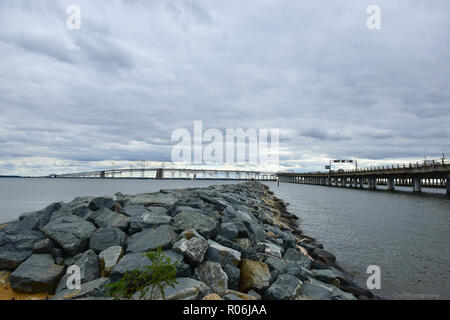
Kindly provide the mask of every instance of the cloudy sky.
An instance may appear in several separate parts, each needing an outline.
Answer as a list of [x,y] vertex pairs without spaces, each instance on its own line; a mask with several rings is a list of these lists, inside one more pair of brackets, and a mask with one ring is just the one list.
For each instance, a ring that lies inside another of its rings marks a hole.
[[[157,163],[171,161],[171,133],[178,128],[193,129],[193,120],[202,120],[204,128],[256,128],[278,128],[280,132],[280,163],[283,167],[304,170],[322,169],[329,159],[358,159],[361,165],[369,165],[439,158],[444,151],[450,158],[450,4],[448,0],[392,1],[370,0],[311,1],[287,0],[164,0],[90,0],[51,1],[0,0],[0,174],[40,175],[55,172],[68,172],[111,167],[112,160],[119,166],[139,165],[141,158]],[[374,4],[381,8],[381,30],[369,30],[366,25],[368,6]],[[67,7],[73,4],[81,8],[81,30],[67,29]]]

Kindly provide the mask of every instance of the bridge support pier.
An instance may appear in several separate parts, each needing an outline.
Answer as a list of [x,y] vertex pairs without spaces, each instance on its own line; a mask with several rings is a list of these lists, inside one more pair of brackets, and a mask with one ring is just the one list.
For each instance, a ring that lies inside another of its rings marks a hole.
[[395,186],[394,178],[388,178],[387,181],[387,190],[392,191],[396,190],[395,189],[394,184]]
[[368,189],[370,189],[375,190],[377,187],[377,182],[376,178],[370,177],[367,178],[368,184]]
[[447,177],[446,180],[446,185],[447,195],[450,196],[450,177]]
[[421,191],[422,184],[421,183],[421,179],[419,178],[414,178],[413,181],[413,191],[416,193],[420,193]]
[[359,177],[359,186],[362,190],[364,187],[364,177]]
[[156,174],[156,178],[157,180],[161,180],[164,179],[164,170],[160,168],[158,170],[157,168]]

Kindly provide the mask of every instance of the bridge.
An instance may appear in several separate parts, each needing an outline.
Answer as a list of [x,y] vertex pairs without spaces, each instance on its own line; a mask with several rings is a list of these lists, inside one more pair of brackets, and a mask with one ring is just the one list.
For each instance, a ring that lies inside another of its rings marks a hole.
[[358,188],[364,188],[372,190],[376,190],[378,185],[385,185],[389,191],[394,191],[396,186],[404,186],[411,187],[415,193],[420,193],[424,187],[435,188],[446,188],[447,195],[450,195],[450,162],[442,160],[440,163],[435,161],[420,163],[376,167],[352,169],[353,170],[330,170],[326,172],[295,173],[293,172],[278,172],[279,181],[284,182],[328,186]]
[[270,181],[275,181],[277,177],[275,172],[252,171],[240,170],[210,169],[175,168],[174,168],[128,168],[124,169],[115,169],[63,174],[52,174],[47,177],[52,178],[88,178],[111,179],[130,178],[151,179],[155,179],[159,180],[164,179],[177,179],[210,180],[247,180]]

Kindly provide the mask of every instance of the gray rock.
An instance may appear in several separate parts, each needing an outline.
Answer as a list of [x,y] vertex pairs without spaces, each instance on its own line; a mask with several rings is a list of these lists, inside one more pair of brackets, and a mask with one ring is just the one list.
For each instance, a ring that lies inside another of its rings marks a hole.
[[184,258],[183,255],[173,250],[164,250],[163,252],[166,257],[169,258],[171,263],[175,265],[177,272],[177,277],[190,277],[191,275],[191,266],[184,262]]
[[240,269],[234,265],[230,264],[228,264],[223,267],[224,272],[227,274],[228,280],[228,287],[229,289],[238,291],[239,290],[240,276]]
[[113,200],[114,201],[118,203],[122,206],[123,206],[125,201],[126,201],[126,196],[120,192],[118,192],[114,194],[112,198]]
[[53,213],[61,209],[63,203],[59,202],[57,203],[53,203],[41,210],[22,214],[19,218],[19,222],[16,227],[17,230],[30,230],[39,231],[41,227],[45,226],[49,222],[51,217]]
[[261,295],[254,291],[255,290],[250,290],[247,294],[252,296],[255,297],[256,300],[261,300]]
[[312,261],[308,256],[306,256],[298,250],[293,248],[289,248],[286,252],[283,257],[283,259],[290,261],[295,261],[301,263],[304,268],[308,269],[311,267]]
[[36,242],[33,247],[32,253],[35,254],[51,254],[54,247],[53,241],[47,238],[46,238]]
[[[150,228],[165,224],[169,224],[171,222],[172,218],[159,210],[152,211],[146,210],[146,212],[141,212],[140,214],[136,214],[131,217],[131,220],[129,232],[131,234]],[[164,211],[167,211],[164,209],[163,207]],[[157,207],[160,208],[162,207]]]
[[131,254],[127,254],[120,259],[120,260],[112,270],[110,278],[112,282],[116,282],[118,280],[123,277],[123,276],[126,271],[139,270],[143,270],[147,266],[151,265],[151,261],[146,257],[144,253],[133,253]]
[[247,248],[241,251],[241,259],[246,259],[255,261],[259,260],[260,257],[258,253],[252,248]]
[[247,248],[251,248],[252,247],[252,243],[251,243],[250,239],[246,238],[237,238],[233,241],[241,247],[245,249]]
[[283,248],[279,247],[279,246],[272,243],[264,242],[262,242],[257,244],[259,247],[259,245],[263,245],[265,247],[264,252],[265,254],[276,257],[281,259],[282,258]]
[[122,214],[117,214],[119,213],[114,212],[107,208],[100,209],[90,216],[88,220],[96,224],[99,228],[116,227],[122,230],[126,230],[130,223],[130,218]]
[[269,270],[271,271],[276,270],[280,273],[285,273],[286,271],[287,266],[287,262],[283,260],[276,258],[272,257],[268,257],[267,259],[266,257],[265,263],[269,266]]
[[51,300],[68,300],[85,298],[92,297],[96,298],[95,300],[102,297],[107,291],[106,286],[111,280],[107,278],[99,278],[92,281],[85,283],[81,284],[81,289],[66,289],[61,291],[57,293],[53,296]]
[[182,254],[188,263],[195,266],[203,262],[204,256],[210,244],[205,240],[195,237],[189,239],[183,238],[173,245],[173,250],[178,252]]
[[144,252],[157,249],[159,246],[163,249],[170,249],[175,242],[177,237],[175,233],[170,226],[166,225],[162,225],[156,228],[145,230],[141,232],[137,233],[132,236],[128,238],[128,245],[127,252],[135,253]]
[[112,198],[102,197],[98,197],[93,199],[92,199],[89,204],[89,209],[93,211],[97,211],[104,208],[111,209],[113,209],[115,204],[114,200]]
[[287,273],[298,278],[299,279],[304,281],[305,280],[312,276],[312,275],[311,271],[305,268],[301,262],[295,261],[288,261],[286,267],[286,273]]
[[220,264],[216,262],[206,261],[201,264],[195,269],[195,274],[199,280],[203,282],[209,286],[214,292],[220,295],[224,295],[228,289],[228,276],[223,270]]
[[87,249],[90,237],[96,229],[94,225],[75,215],[70,215],[72,216],[62,217],[52,221],[41,229],[44,234],[56,242],[59,246],[63,248],[66,253],[73,256]]
[[302,282],[298,279],[288,274],[280,274],[277,279],[263,294],[263,298],[267,300],[291,300],[295,298],[301,291],[302,286]]
[[356,300],[356,298],[351,294],[343,291],[333,286],[331,286],[314,279],[310,279],[309,281],[305,281],[303,285],[303,295],[313,300]]
[[206,241],[207,240],[194,229],[188,229],[186,230],[185,230],[179,235],[183,238],[190,239],[192,237],[196,237],[198,238]]
[[270,272],[270,276],[271,275],[269,282],[271,286],[275,281],[276,281],[278,277],[281,273],[281,272],[275,269]]
[[10,281],[11,287],[14,291],[26,293],[47,293],[52,294],[64,272],[64,267],[60,266],[54,264],[54,260],[52,256],[48,254],[35,254],[30,257],[17,268],[10,276]]
[[138,194],[130,197],[127,203],[131,205],[135,204],[147,206],[162,206],[166,207],[173,206],[178,200],[178,198],[172,194],[156,193],[152,193],[154,194]]
[[100,268],[105,276],[109,276],[111,271],[119,261],[125,252],[121,246],[112,246],[105,250],[100,253],[99,256]]
[[189,229],[194,229],[198,231],[202,236],[208,239],[213,238],[217,233],[219,224],[215,219],[208,216],[204,214],[197,212],[183,211],[174,216],[173,223],[174,228],[178,231],[181,231]]
[[238,265],[241,260],[241,256],[240,252],[230,248],[224,246],[212,240],[208,240],[209,247],[206,253],[205,259],[216,262],[220,263],[222,265],[231,264]]
[[212,204],[218,210],[222,211],[226,208],[231,206],[231,204],[222,199],[209,196],[203,193],[200,193],[199,195],[201,199],[208,203]]
[[248,231],[250,240],[254,243],[257,243],[263,241],[265,238],[265,232],[263,228],[258,224],[245,221],[244,220],[244,225],[245,225]]
[[238,228],[235,223],[229,222],[225,222],[220,225],[219,235],[229,240],[233,241],[238,235]]
[[25,230],[17,234],[12,234],[0,233],[0,270],[15,270],[18,266],[32,255],[32,251],[34,247],[34,244],[40,240],[44,239],[44,236],[41,232],[28,230]]
[[219,235],[217,235],[214,239],[216,242],[226,247],[228,247],[237,251],[240,252],[244,249],[238,245],[238,244],[223,237]]
[[[205,296],[211,293],[211,289],[204,283],[200,281],[194,279],[183,277],[176,278],[177,284],[173,287],[168,286],[165,290],[165,300],[195,300],[200,299]],[[133,299],[141,299],[148,300],[150,295],[148,292],[146,296],[142,297],[140,293],[136,293]],[[163,298],[160,294],[156,299],[162,300]]]
[[335,262],[336,261],[336,257],[331,253],[325,250],[318,248],[317,248],[313,250],[312,255],[315,258],[320,258],[326,262],[327,264],[331,262]]
[[[100,277],[99,261],[98,257],[93,250],[88,250],[81,255],[79,259],[73,264],[80,268],[80,279],[81,283],[85,283],[96,279]],[[72,274],[66,273],[61,279],[58,284],[55,292],[57,293],[67,289],[67,281]]]
[[235,210],[231,206],[227,206],[222,212],[222,216],[224,221],[228,221],[237,217],[237,214]]
[[127,205],[122,208],[121,213],[130,217],[136,216],[137,215],[141,215],[147,213],[148,211],[146,207],[142,205]]
[[107,249],[111,247],[116,246],[125,247],[127,242],[127,236],[123,231],[118,228],[98,228],[92,235],[90,239],[89,247],[98,253]]
[[325,283],[332,284],[334,280],[339,276],[334,273],[334,272],[328,269],[325,269],[321,270],[313,270],[312,275],[312,277],[320,281]]

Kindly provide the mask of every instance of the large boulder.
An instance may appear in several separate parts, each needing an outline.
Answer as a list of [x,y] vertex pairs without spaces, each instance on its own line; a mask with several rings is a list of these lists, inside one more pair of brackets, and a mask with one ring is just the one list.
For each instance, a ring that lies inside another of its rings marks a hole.
[[189,239],[183,238],[179,241],[174,244],[173,250],[178,252],[182,254],[188,263],[195,266],[203,262],[204,256],[209,246],[209,244],[206,240],[195,237]]
[[102,273],[102,275],[107,276],[109,276],[111,271],[119,261],[123,255],[124,251],[122,247],[120,246],[113,246],[103,251],[99,254],[100,269]]
[[151,261],[146,257],[144,253],[132,253],[124,255],[111,271],[110,277],[112,282],[115,282],[121,278],[122,278],[126,271],[139,270],[143,270],[147,266],[151,265]]
[[53,203],[41,210],[22,214],[19,218],[19,223],[14,227],[18,230],[30,230],[39,231],[41,227],[47,224],[50,220],[53,213],[61,209],[63,204],[60,202],[56,202],[58,203]]
[[54,249],[54,243],[51,239],[47,238],[45,238],[34,243],[33,249],[32,252],[34,254],[47,254],[45,253],[51,254],[53,249]]
[[140,215],[144,213],[147,213],[148,211],[146,207],[142,205],[127,205],[122,208],[121,213],[130,217],[132,217],[136,215]]
[[97,253],[105,250],[111,247],[116,246],[125,247],[127,242],[127,236],[123,231],[118,228],[98,228],[92,235],[90,239],[89,246],[92,249]]
[[312,276],[312,272],[308,269],[304,267],[302,263],[297,261],[288,261],[285,268],[286,272],[287,273],[299,279],[304,281],[305,280]]
[[51,294],[54,292],[57,285],[64,272],[64,267],[54,264],[54,260],[52,256],[48,254],[35,254],[30,257],[17,268],[10,276],[10,281],[11,287],[14,291],[26,293],[46,293]]
[[115,203],[113,199],[112,198],[104,197],[97,197],[93,199],[92,199],[89,204],[88,206],[90,210],[95,211],[97,211],[104,208],[111,209],[113,209],[115,205]]
[[81,284],[81,289],[67,289],[57,292],[52,298],[52,300],[67,300],[84,298],[88,297],[101,298],[107,293],[106,284],[110,283],[110,279],[103,277]]
[[312,275],[313,278],[325,283],[332,284],[335,280],[335,279],[339,277],[337,274],[332,271],[328,269],[325,269],[321,270],[313,270]]
[[250,239],[253,243],[257,243],[264,240],[265,238],[265,230],[257,223],[245,221],[243,222],[246,227]]
[[175,216],[174,215],[173,224],[175,230],[180,231],[190,229],[194,229],[198,231],[203,237],[208,238],[213,238],[217,233],[219,224],[217,220],[211,217],[196,211],[182,211]]
[[279,273],[285,273],[286,271],[287,266],[287,262],[284,260],[272,257],[267,257],[264,262],[269,266],[269,270],[272,271],[276,271]]
[[349,293],[343,291],[334,286],[326,284],[320,281],[314,279],[310,279],[303,283],[303,291],[302,296],[314,300],[356,300],[356,297]]
[[167,210],[161,207],[156,207],[154,208],[150,207],[149,210],[142,211],[138,214],[135,213],[131,218],[129,233],[132,234],[143,230],[161,225],[168,224],[171,222],[172,218],[166,214]]
[[238,235],[238,227],[235,223],[231,222],[225,222],[220,225],[219,235],[229,240],[233,241]]
[[336,257],[331,253],[327,251],[320,248],[317,248],[312,251],[312,256],[315,258],[319,259],[328,264],[333,263],[336,261]]
[[228,280],[228,288],[234,290],[239,290],[240,274],[240,269],[236,266],[232,264],[228,264],[223,267],[224,272],[227,274]]
[[90,237],[96,229],[94,225],[80,217],[73,215],[69,216],[64,216],[52,221],[42,228],[41,231],[48,237],[55,241],[59,246],[63,248],[66,253],[72,256],[84,251],[87,249]]
[[240,285],[240,291],[247,292],[252,289],[259,293],[263,292],[269,287],[270,283],[271,275],[268,267],[265,263],[246,259],[242,259],[240,267],[241,272]]
[[308,256],[304,255],[303,253],[296,249],[292,248],[288,248],[285,253],[283,257],[283,259],[290,261],[295,261],[301,264],[304,268],[308,269],[310,268],[312,263],[312,259]]
[[228,276],[223,270],[220,264],[216,262],[206,261],[201,264],[195,269],[195,274],[198,279],[206,284],[216,293],[223,296],[228,288]]
[[127,252],[135,253],[144,252],[157,249],[159,246],[163,249],[167,249],[172,247],[176,240],[177,236],[171,227],[167,225],[162,225],[156,228],[145,230],[141,232],[137,233],[132,236],[128,238],[128,243]]
[[107,208],[103,208],[93,213],[89,216],[88,220],[94,223],[99,227],[116,227],[122,230],[126,230],[130,223],[130,219],[128,216],[114,212]]
[[184,256],[178,252],[177,252],[173,250],[164,250],[163,252],[165,257],[169,258],[171,263],[175,265],[177,272],[177,277],[187,277],[191,276],[191,267],[189,264],[185,263]]
[[[205,296],[212,293],[211,289],[203,282],[191,278],[183,277],[178,277],[175,279],[177,283],[172,287],[168,286],[165,290],[164,300],[194,300],[201,299]],[[137,292],[132,298],[138,300],[140,299],[149,300],[150,296],[149,291],[143,298],[141,293]],[[164,298],[159,294],[157,294],[156,299],[161,300]]]
[[[85,283],[96,279],[100,277],[99,261],[98,257],[93,250],[88,250],[81,255],[75,262],[74,264],[80,268],[80,282]],[[67,289],[67,281],[73,274],[66,273],[60,280],[56,289],[56,293]]]
[[45,238],[41,232],[28,230],[25,230],[16,234],[0,233],[0,270],[14,270],[23,262],[31,256],[35,243]]
[[241,253],[233,249],[224,246],[212,240],[208,240],[209,246],[208,250],[206,252],[206,259],[210,261],[214,261],[219,263],[224,266],[224,265],[229,264],[238,265],[241,260]]
[[271,256],[281,259],[282,257],[282,253],[285,251],[281,247],[275,244],[267,242],[261,242],[256,245],[260,246],[264,246],[264,253]]
[[287,274],[280,274],[277,279],[263,294],[263,298],[267,300],[293,300],[301,292],[302,282],[294,276]]
[[128,204],[131,205],[157,206],[161,206],[168,207],[172,206],[179,200],[176,196],[172,194],[158,193],[154,193],[150,194],[139,194],[131,196],[128,200]]

